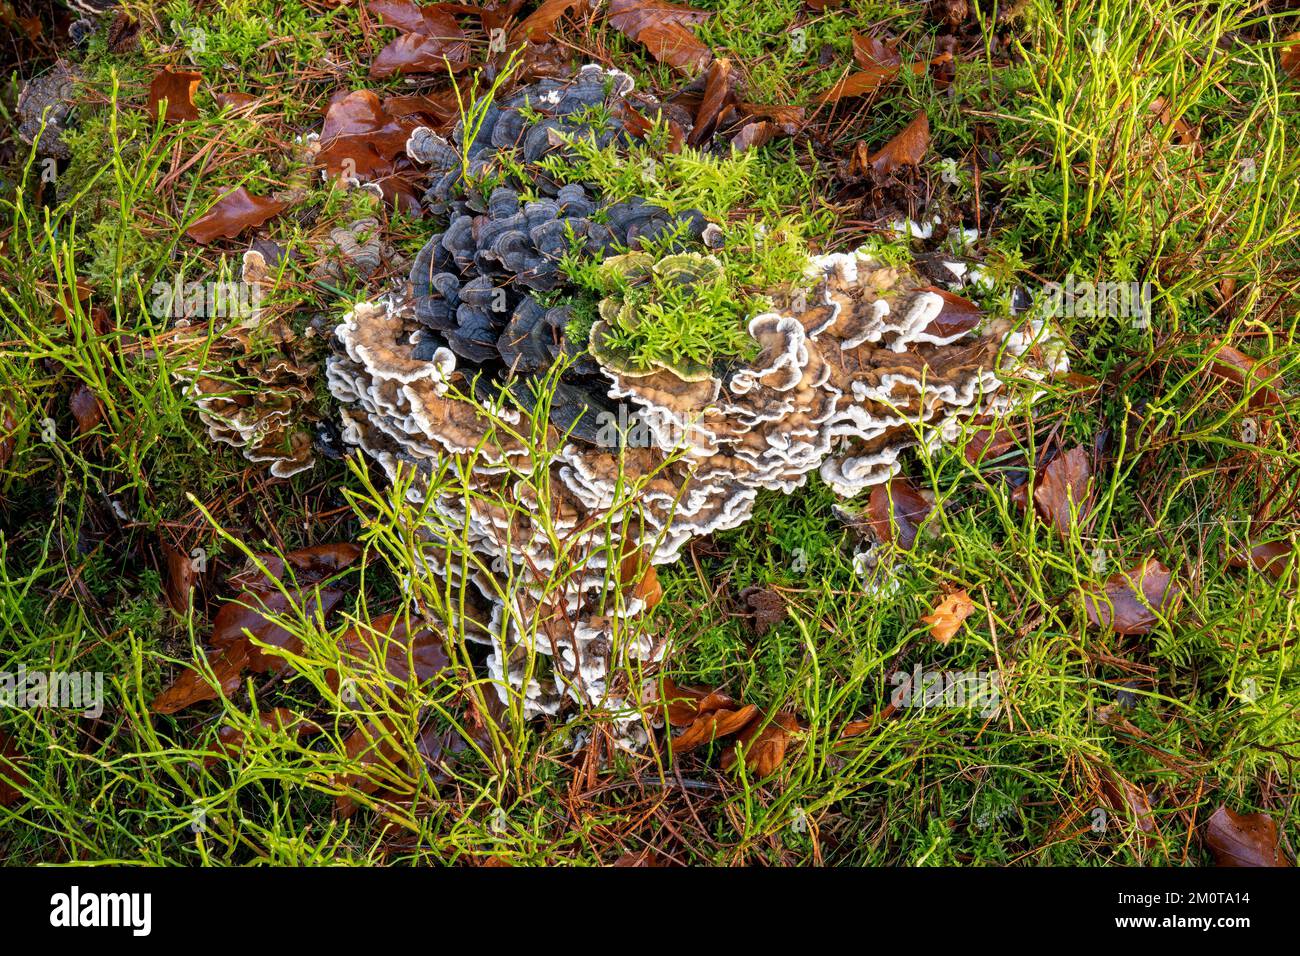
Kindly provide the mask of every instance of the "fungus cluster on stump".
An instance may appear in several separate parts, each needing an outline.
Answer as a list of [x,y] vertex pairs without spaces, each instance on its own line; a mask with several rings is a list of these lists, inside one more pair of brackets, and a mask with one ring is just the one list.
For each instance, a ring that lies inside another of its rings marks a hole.
[[[919,276],[855,252],[810,258],[805,280],[772,292],[772,307],[747,321],[756,357],[718,362],[638,363],[614,341],[613,329],[630,303],[611,295],[582,345],[567,337],[568,309],[545,295],[562,286],[559,259],[577,240],[590,256],[618,258],[615,267],[635,276],[666,269],[669,281],[698,282],[717,266],[701,239],[710,225],[698,214],[685,217],[683,248],[664,263],[638,252],[638,239],[674,228],[671,216],[644,202],[607,203],[591,188],[541,181],[500,186],[485,198],[456,192],[468,164],[471,183],[505,150],[532,160],[563,147],[571,131],[606,142],[627,141],[617,117],[632,87],[625,77],[589,67],[568,83],[545,79],[492,108],[467,150],[457,129],[449,143],[424,130],[412,136],[409,154],[431,166],[430,205],[450,222],[416,258],[409,292],[356,306],[335,330],[342,353],[328,363],[329,388],[343,404],[344,438],[378,461],[392,479],[406,468],[430,476],[452,464],[472,491],[439,494],[429,505],[440,518],[424,531],[434,544],[458,528],[481,559],[473,572],[435,565],[430,571],[455,582],[467,574],[491,622],[468,635],[491,645],[487,665],[502,694],[523,692],[525,714],[555,714],[567,698],[619,712],[629,739],[638,737],[631,706],[643,691],[613,676],[662,656],[666,645],[632,622],[650,596],[636,584],[648,566],[675,561],[690,538],[741,525],[750,517],[759,490],[794,491],[815,471],[841,495],[853,495],[894,475],[905,447],[953,438],[963,418],[999,413],[1010,403],[1001,392],[1004,373],[1040,379],[1065,363],[1039,326],[986,318],[963,299],[930,287]],[[524,441],[521,431],[537,398],[529,379],[551,373],[549,423],[540,441]],[[407,493],[421,501],[430,483],[416,480]],[[608,124],[591,130],[597,101]],[[542,197],[521,202],[523,187]]]

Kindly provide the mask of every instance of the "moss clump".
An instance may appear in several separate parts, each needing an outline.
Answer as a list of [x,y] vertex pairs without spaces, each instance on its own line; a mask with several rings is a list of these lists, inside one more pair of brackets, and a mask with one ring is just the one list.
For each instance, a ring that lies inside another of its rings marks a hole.
[[690,252],[656,258],[649,253],[633,252],[605,259],[597,272],[605,297],[600,301],[598,321],[590,328],[589,350],[605,365],[631,375],[646,374],[663,367],[688,380],[709,378],[712,364],[718,357],[750,355],[757,347],[744,328],[750,302],[736,295],[719,260],[710,255]]

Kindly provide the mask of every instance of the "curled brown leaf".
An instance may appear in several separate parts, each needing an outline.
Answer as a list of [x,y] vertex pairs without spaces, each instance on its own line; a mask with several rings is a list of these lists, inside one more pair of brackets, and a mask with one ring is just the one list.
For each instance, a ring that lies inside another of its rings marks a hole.
[[165,102],[164,121],[168,124],[199,119],[199,114],[193,99],[202,80],[201,74],[190,71],[174,71],[169,67],[163,67],[153,78],[150,84],[148,100],[150,110],[156,117],[159,104]]
[[1134,635],[1149,633],[1158,622],[1160,614],[1166,613],[1173,604],[1180,590],[1170,571],[1157,559],[1147,559],[1136,567],[1110,576],[1101,591],[1085,589],[1083,593],[1084,609],[1091,625],[1111,630],[1119,634]]
[[857,152],[851,164],[852,172],[869,174],[878,179],[888,176],[905,167],[919,165],[923,159],[930,142],[928,115],[922,110],[906,126],[880,149],[859,161]]
[[1264,813],[1239,814],[1222,805],[1215,810],[1206,825],[1205,841],[1215,858],[1216,865],[1222,867],[1287,867],[1291,865],[1280,848],[1277,826],[1270,816]]
[[974,612],[975,608],[965,588],[947,594],[930,614],[920,617],[921,622],[929,625],[931,636],[942,644],[947,644],[958,631],[962,622]]
[[1090,456],[1084,448],[1076,446],[1055,457],[1040,471],[1033,493],[1035,507],[1044,522],[1055,529],[1062,538],[1067,537],[1077,514],[1079,522],[1086,522],[1093,497],[1093,485]]
[[713,58],[711,51],[686,26],[701,22],[709,17],[711,13],[659,0],[611,0],[608,12],[609,25],[635,42],[641,43],[656,59],[691,75],[700,72]]
[[909,550],[914,546],[919,528],[932,509],[932,505],[915,485],[905,478],[895,478],[887,483],[874,486],[868,500],[867,515],[869,525],[879,541],[896,543],[901,550]]
[[209,245],[220,238],[233,239],[247,229],[259,226],[280,213],[286,204],[269,198],[254,196],[244,187],[240,186],[223,194],[205,215],[199,218],[185,233],[199,244]]

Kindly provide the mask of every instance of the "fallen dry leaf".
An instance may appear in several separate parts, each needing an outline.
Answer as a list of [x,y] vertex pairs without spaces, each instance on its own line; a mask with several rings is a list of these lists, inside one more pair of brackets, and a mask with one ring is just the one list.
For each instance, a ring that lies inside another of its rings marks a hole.
[[866,156],[860,163],[857,159],[857,151],[851,166],[853,173],[868,173],[878,179],[884,178],[907,166],[919,166],[929,145],[930,135],[927,115],[923,110],[901,131],[897,134],[879,150]]
[[[320,731],[319,727],[309,720],[284,707],[280,707],[261,712],[258,716],[258,724],[266,730],[290,732],[297,740],[310,731]],[[242,753],[246,742],[246,733],[230,725],[223,725],[218,731],[218,738],[209,749],[211,755],[204,759],[204,766],[211,766],[219,762],[222,757],[232,758]]]
[[[200,671],[188,668],[149,705],[156,713],[169,714],[199,702],[230,694],[240,685],[245,669],[261,673],[279,673],[286,665],[285,658],[264,652],[255,642],[296,653],[302,646],[295,636],[274,622],[273,617],[286,614],[295,602],[307,616],[328,615],[344,597],[342,590],[318,585],[358,560],[362,550],[349,542],[317,546],[280,556],[270,555],[260,557],[270,576],[255,568],[233,576],[229,582],[242,590],[237,598],[224,603],[215,619],[209,641],[212,651],[206,657],[218,684],[214,688]],[[274,582],[282,581],[287,597]]]
[[921,622],[930,625],[930,634],[939,642],[946,645],[958,631],[962,622],[974,612],[975,608],[966,590],[962,589],[946,595],[937,607],[931,613],[921,617]]
[[1214,360],[1208,368],[1211,374],[1239,386],[1248,397],[1248,407],[1255,411],[1272,410],[1284,404],[1281,395],[1271,384],[1280,381],[1281,373],[1223,342],[1215,349]]
[[168,603],[176,613],[183,616],[187,613],[196,577],[195,563],[189,554],[167,542],[162,542],[165,570],[165,593]]
[[460,39],[450,40],[435,36],[428,36],[417,33],[405,33],[399,35],[381,50],[369,67],[369,76],[375,79],[382,79],[401,74],[424,73],[446,74],[463,72],[469,65],[469,47],[467,41]]
[[783,762],[790,736],[799,730],[798,721],[790,714],[782,712],[777,714],[764,726],[762,720],[755,720],[741,732],[736,745],[725,752],[722,759],[723,770],[730,770],[738,763],[738,754],[743,754],[747,770],[757,780],[771,775]]
[[1215,858],[1216,865],[1222,867],[1286,867],[1290,865],[1279,845],[1279,834],[1275,823],[1269,815],[1262,813],[1239,815],[1221,804],[1206,824],[1205,841]]
[[[417,683],[427,681],[448,666],[450,661],[439,633],[429,627],[421,627],[407,616],[388,614],[375,619],[367,626],[352,626],[337,639],[341,662],[351,669],[364,672],[385,673],[393,679],[391,686],[404,685],[413,674]],[[330,670],[327,674],[327,683],[336,691],[340,688],[338,671]]]
[[909,550],[914,546],[919,528],[932,509],[931,503],[923,496],[918,488],[905,478],[895,478],[887,483],[874,486],[868,500],[867,517],[869,525],[879,541],[896,543],[901,550]]
[[220,238],[233,239],[247,229],[259,226],[281,212],[287,204],[275,200],[251,195],[245,187],[240,186],[222,195],[208,212],[197,220],[185,233],[200,244],[208,245]]
[[857,31],[853,31],[851,37],[854,61],[862,69],[899,67],[902,59],[895,48],[875,37],[863,35]]
[[743,729],[760,713],[755,705],[741,705],[723,691],[681,686],[668,679],[664,680],[664,701],[670,726],[686,728],[681,735],[671,738],[674,752],[686,753],[719,737],[729,736]]
[[687,140],[688,145],[697,146],[706,141],[712,136],[727,111],[734,111],[735,97],[731,63],[728,59],[719,57],[709,64],[705,74],[705,88],[695,115],[694,127]]
[[837,103],[842,99],[869,95],[896,78],[904,68],[919,76],[924,74],[933,66],[952,61],[952,53],[944,53],[928,61],[922,61],[905,66],[887,61],[893,57],[886,57],[887,62],[872,62],[863,69],[845,76],[828,90],[814,98],[815,103]]
[[719,689],[700,688],[677,684],[667,677],[664,681],[662,698],[669,724],[674,727],[687,727],[703,713],[725,708],[734,709],[737,705],[734,699]]
[[1018,441],[1015,432],[1003,422],[983,422],[977,425],[963,450],[963,455],[967,462],[973,464],[983,461],[990,461],[1001,457],[1014,448],[1018,448]]
[[513,30],[511,35],[517,44],[517,37],[523,37],[534,43],[541,43],[550,40],[560,19],[573,8],[585,9],[587,0],[545,0]]
[[404,157],[406,143],[412,131],[422,124],[408,115],[387,112],[377,95],[367,90],[356,90],[338,98],[330,104],[323,122],[317,159],[330,175],[378,178],[394,172],[399,158]]
[[233,694],[240,685],[243,673],[248,663],[248,645],[242,644],[216,653],[207,661],[216,681],[216,690],[208,681],[206,675],[196,669],[187,669],[151,701],[149,709],[158,714],[171,714],[197,703]]
[[1291,78],[1300,79],[1300,32],[1294,32],[1284,38],[1283,45],[1280,52],[1279,61],[1282,68]]
[[91,431],[104,419],[104,406],[91,390],[83,384],[78,387],[71,395],[69,401],[69,407],[77,423],[79,435],[84,435]]
[[1282,578],[1290,564],[1290,559],[1294,549],[1294,543],[1290,538],[1256,544],[1246,552],[1240,552],[1232,555],[1229,559],[1229,566],[1238,568],[1250,566],[1275,578]]
[[1117,573],[1108,578],[1101,594],[1084,589],[1083,596],[1085,611],[1091,624],[1125,635],[1147,634],[1159,620],[1156,612],[1163,612],[1172,605],[1179,591],[1177,583],[1171,580],[1171,572],[1157,559],[1148,559],[1135,568]]
[[1149,111],[1155,113],[1157,121],[1161,126],[1172,127],[1173,131],[1173,139],[1179,146],[1191,146],[1197,144],[1200,134],[1181,117],[1176,120],[1173,119],[1170,107],[1164,97],[1158,97],[1150,104]]
[[157,116],[159,103],[166,102],[164,117],[166,124],[199,119],[199,114],[193,100],[202,80],[201,73],[186,71],[173,71],[168,67],[164,67],[154,77],[150,85],[148,103],[153,116]]
[[718,738],[732,735],[744,729],[760,712],[756,705],[749,704],[733,709],[721,708],[700,714],[682,733],[671,740],[674,752],[685,753],[709,743]]
[[384,25],[406,32],[417,33],[432,37],[450,38],[463,38],[464,34],[453,14],[438,4],[421,5],[411,0],[367,0],[366,7],[370,13],[378,17]]
[[253,94],[238,92],[221,92],[213,94],[213,98],[219,107],[235,112],[248,110],[260,102],[260,97]]
[[1093,496],[1090,456],[1085,449],[1076,446],[1052,459],[1040,472],[1033,493],[1035,507],[1044,522],[1055,529],[1062,538],[1067,538],[1073,521],[1072,515],[1077,512],[1079,520],[1083,522],[1087,520]]
[[20,789],[29,784],[29,779],[22,769],[24,758],[15,741],[1,730],[0,733],[0,806],[9,807],[24,797]]
[[944,301],[940,312],[925,329],[928,334],[944,337],[949,337],[973,330],[979,323],[982,317],[982,312],[977,304],[955,293],[929,285],[924,291],[937,295]]
[[742,152],[748,149],[761,147],[783,134],[780,128],[774,123],[764,120],[744,124],[731,140],[731,145],[738,151]]
[[2,404],[0,408],[0,469],[4,469],[11,459],[16,447],[16,433],[18,425],[8,404]]
[[1156,820],[1145,790],[1112,772],[1105,772],[1102,777],[1102,788],[1111,807],[1117,811],[1131,817],[1140,831],[1149,834],[1157,831]]
[[608,24],[633,41],[643,44],[655,58],[691,75],[699,72],[713,59],[711,51],[685,26],[701,22],[712,15],[708,12],[658,0],[611,0],[608,13]]

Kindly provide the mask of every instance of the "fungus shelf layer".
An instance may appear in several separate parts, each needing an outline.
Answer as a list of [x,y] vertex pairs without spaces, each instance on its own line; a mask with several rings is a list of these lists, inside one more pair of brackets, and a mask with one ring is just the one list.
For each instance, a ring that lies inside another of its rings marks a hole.
[[[620,712],[628,740],[639,737],[629,702],[642,694],[623,674],[660,658],[667,646],[635,621],[647,601],[626,569],[630,555],[651,565],[675,561],[690,538],[743,524],[762,489],[792,492],[816,472],[840,495],[853,495],[896,474],[906,447],[951,439],[963,420],[1007,409],[1006,373],[1031,382],[1064,367],[1063,352],[1040,325],[982,316],[972,304],[859,252],[810,257],[804,281],[771,293],[771,308],[747,319],[755,357],[724,362],[635,365],[606,338],[632,300],[607,299],[582,346],[568,339],[557,223],[593,257],[621,257],[618,268],[701,282],[713,274],[702,215],[685,216],[683,249],[666,266],[638,253],[639,238],[670,228],[672,219],[648,203],[607,204],[593,190],[543,181],[497,187],[486,197],[457,198],[456,183],[490,169],[494,156],[562,147],[566,120],[585,125],[583,135],[626,137],[620,125],[589,129],[595,95],[610,118],[631,90],[624,77],[587,67],[569,84],[546,80],[491,108],[471,147],[418,130],[407,149],[432,168],[429,201],[450,223],[417,257],[407,292],[355,307],[335,330],[341,353],[328,364],[330,390],[343,404],[344,439],[366,451],[393,479],[406,467],[429,477],[452,465],[470,489],[434,494],[425,535],[435,556],[454,528],[482,559],[472,573],[430,559],[430,573],[456,582],[468,573],[488,622],[471,635],[491,646],[487,666],[503,697],[520,692],[526,715],[557,714],[567,699]],[[550,418],[538,440],[522,435],[542,380]],[[417,480],[407,493],[422,500],[431,484]]]

